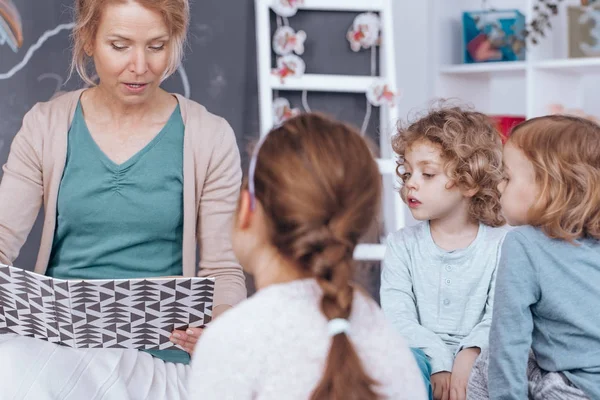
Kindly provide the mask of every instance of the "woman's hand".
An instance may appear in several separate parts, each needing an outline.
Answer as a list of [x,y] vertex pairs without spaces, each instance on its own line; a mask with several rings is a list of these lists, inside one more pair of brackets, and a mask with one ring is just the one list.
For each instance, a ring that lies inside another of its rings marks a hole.
[[183,349],[191,355],[193,355],[194,349],[198,340],[202,333],[204,329],[202,328],[189,328],[186,330],[174,330],[172,333],[170,338],[171,342],[182,347]]
[[[202,328],[189,328],[186,330],[174,330],[172,333],[170,338],[171,342],[182,347],[182,348],[192,356],[197,342],[201,335],[204,329]],[[213,320],[226,311],[232,307],[228,305],[220,305],[215,307],[213,311]]]

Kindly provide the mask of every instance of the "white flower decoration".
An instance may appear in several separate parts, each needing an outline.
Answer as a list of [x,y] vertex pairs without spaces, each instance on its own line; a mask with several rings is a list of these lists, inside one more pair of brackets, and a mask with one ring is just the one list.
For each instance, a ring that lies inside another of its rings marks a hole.
[[274,0],[271,6],[274,12],[279,15],[283,17],[289,17],[294,16],[297,12],[299,6],[304,4],[304,0]]
[[290,54],[285,56],[279,57],[277,60],[277,68],[273,69],[272,72],[275,75],[279,76],[282,82],[288,77],[299,77],[303,75],[305,71],[306,66],[304,61],[299,57],[293,54]]
[[381,80],[377,80],[369,89],[366,93],[366,97],[371,104],[375,106],[380,106],[384,105],[395,106],[395,100],[398,95],[389,86],[385,81]]
[[273,39],[273,49],[276,54],[281,55],[285,55],[293,53],[300,55],[304,53],[304,43],[307,37],[305,32],[301,30],[295,33],[294,29],[288,26],[282,26],[276,30]]
[[300,110],[296,108],[291,108],[289,101],[285,98],[280,97],[273,101],[273,120],[274,126],[278,126],[287,120],[300,114]]
[[356,52],[360,51],[361,48],[367,49],[379,43],[380,38],[381,24],[379,16],[373,13],[362,13],[357,16],[347,34],[347,39],[350,43],[351,49]]

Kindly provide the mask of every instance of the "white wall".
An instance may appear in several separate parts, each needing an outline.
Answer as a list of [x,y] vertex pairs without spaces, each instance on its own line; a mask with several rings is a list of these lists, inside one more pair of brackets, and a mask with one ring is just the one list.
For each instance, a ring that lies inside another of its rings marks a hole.
[[[399,116],[404,122],[428,107],[432,98],[433,88],[432,83],[433,69],[430,41],[430,31],[429,27],[431,13],[431,0],[394,0],[393,7],[395,38],[395,46],[397,77],[398,90],[403,94],[398,103]],[[406,224],[412,226],[415,222],[407,208],[406,213]]]

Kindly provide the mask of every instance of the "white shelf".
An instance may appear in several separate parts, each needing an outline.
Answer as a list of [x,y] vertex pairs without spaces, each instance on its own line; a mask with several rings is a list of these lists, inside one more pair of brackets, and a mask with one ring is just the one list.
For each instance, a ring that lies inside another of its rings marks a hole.
[[353,259],[360,261],[378,261],[383,260],[385,252],[386,246],[382,244],[360,244],[357,245],[353,254]]
[[391,159],[377,159],[379,170],[382,175],[385,174],[395,174],[396,170],[396,164],[395,160]]
[[526,69],[526,62],[522,61],[514,61],[512,62],[492,62],[468,64],[447,65],[440,67],[440,73],[446,75],[486,75],[504,73],[512,74],[517,73],[524,73]]
[[[473,75],[490,74],[513,73],[524,73],[528,62],[518,62],[496,62],[469,64],[446,65],[439,68],[440,73],[444,75]],[[575,74],[596,73],[600,73],[600,56],[593,58],[583,58],[559,59],[536,61],[531,63],[534,68],[538,70],[551,70]]]
[[548,60],[536,62],[533,65],[535,69],[543,71],[554,71],[563,73],[574,74],[600,73],[600,58],[574,58],[570,59],[564,59]]
[[270,87],[275,90],[308,91],[343,92],[350,93],[366,93],[368,89],[375,81],[379,77],[363,76],[337,75],[330,74],[306,74],[300,77],[286,77],[283,82],[278,76],[272,75],[270,78]]
[[[271,45],[272,39],[271,25],[273,0],[255,0],[256,14],[256,30],[259,100],[260,136],[266,135],[273,126],[273,109],[274,91],[298,91],[350,93],[365,95],[376,82],[382,79],[392,88],[397,88],[396,60],[394,42],[394,23],[392,17],[392,0],[303,0],[300,10],[320,11],[363,12],[378,12],[381,22],[381,30],[382,44],[379,49],[380,76],[357,76],[333,74],[305,74],[299,78],[289,77],[282,79],[272,73],[273,57]],[[405,207],[397,193],[394,185],[395,181],[390,175],[394,173],[396,160],[377,160],[382,175],[383,195],[383,223],[385,232],[396,231],[405,225]],[[381,154],[391,153],[390,142],[387,134],[393,131],[399,118],[397,107],[379,107],[380,121],[379,132],[382,132],[379,139]],[[379,260],[383,258],[384,246],[374,245],[359,245],[355,253],[360,260]],[[334,38],[334,43],[344,39],[344,32],[340,38]]]
[[[464,48],[461,16],[463,11],[481,9],[481,0],[432,0],[429,5],[428,17],[422,17],[410,27],[415,35],[422,35],[427,39],[417,45],[428,49],[426,60],[430,60],[433,67],[429,69],[429,95],[431,99],[456,99],[485,113],[496,114],[522,115],[529,118],[548,114],[549,105],[559,104],[568,109],[581,110],[590,115],[600,116],[597,105],[600,101],[600,58],[567,58],[569,48],[567,6],[579,4],[579,0],[566,0],[561,3],[558,15],[551,17],[552,28],[546,31],[546,35],[535,45],[529,44],[526,61],[461,64]],[[520,10],[530,22],[538,0],[502,0],[502,8]],[[430,28],[419,32],[414,25],[426,24]]]
[[366,5],[364,0],[346,0],[342,1],[338,0],[304,0],[304,4],[298,7],[299,9],[312,10],[324,10],[347,11],[381,11],[384,7],[384,0],[370,0]]

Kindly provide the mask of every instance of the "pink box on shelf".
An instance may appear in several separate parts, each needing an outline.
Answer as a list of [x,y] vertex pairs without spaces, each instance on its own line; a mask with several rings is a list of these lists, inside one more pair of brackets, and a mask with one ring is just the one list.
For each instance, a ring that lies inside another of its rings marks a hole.
[[489,117],[494,121],[499,132],[501,136],[502,143],[504,144],[508,139],[513,128],[527,119],[523,116],[505,115],[490,115]]

